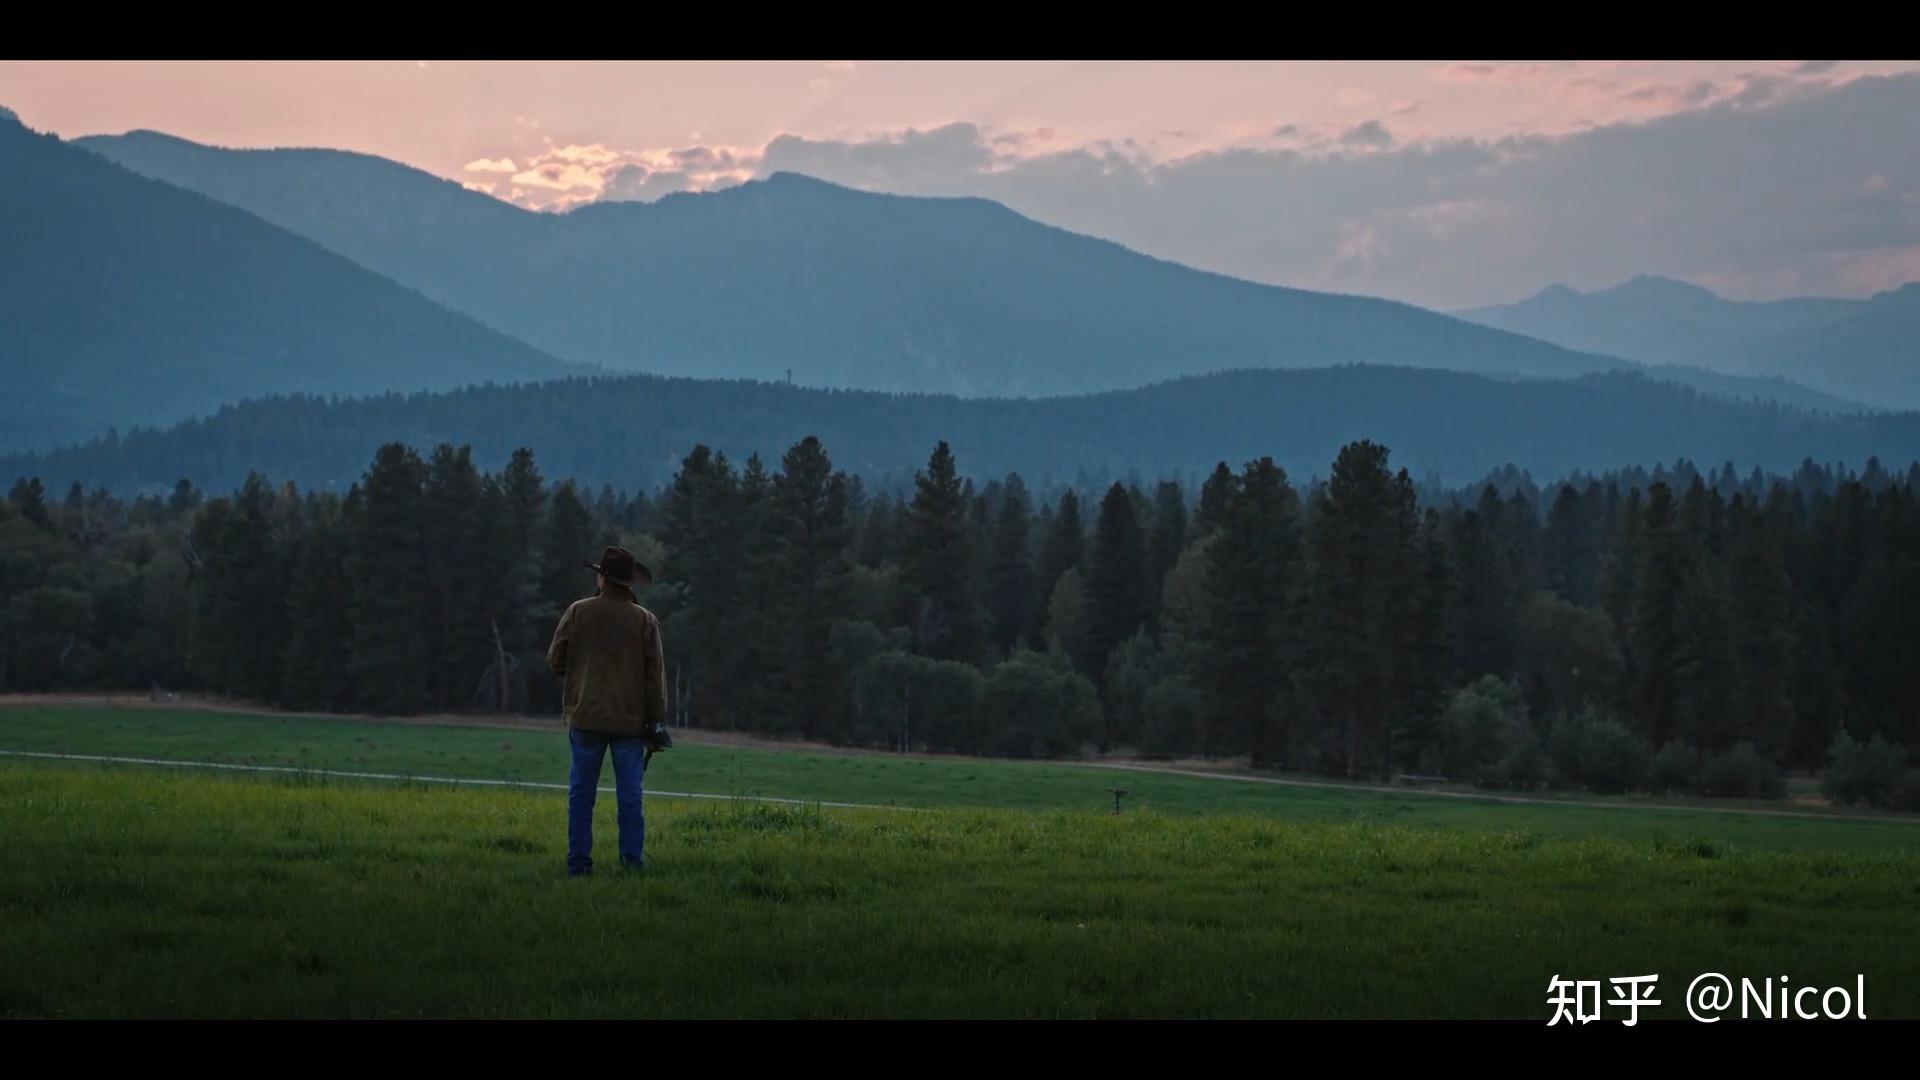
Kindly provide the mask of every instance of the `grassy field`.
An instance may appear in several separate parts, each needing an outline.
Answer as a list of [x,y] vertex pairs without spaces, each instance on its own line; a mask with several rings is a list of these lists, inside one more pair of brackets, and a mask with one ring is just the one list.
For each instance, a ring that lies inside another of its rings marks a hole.
[[[954,807],[1097,812],[1112,809],[1111,787],[1127,789],[1127,811],[1171,817],[1238,815],[1302,823],[1384,825],[1614,839],[1666,844],[1707,843],[1720,850],[1920,853],[1920,820],[1855,821],[1832,816],[1728,813],[1729,807],[1648,807],[1645,800],[1605,800],[1605,807],[1456,798],[1362,788],[1292,786],[1037,763],[810,752],[683,743],[657,759],[646,780],[652,790],[747,795],[930,808]],[[551,783],[564,783],[567,756],[563,730],[528,731],[147,708],[19,705],[0,708],[0,749]]]
[[[1207,816],[949,809],[920,814],[663,801],[650,809],[648,874],[562,878],[559,793],[340,783],[293,777],[101,769],[15,761],[0,764],[0,1015],[117,1017],[960,1016],[1499,1017],[1545,1021],[1547,979],[1660,974],[1660,1018],[1680,1017],[1684,985],[1702,971],[1793,977],[1794,986],[1866,983],[1868,1017],[1920,1017],[1920,859],[1910,854],[1735,852],[1647,841]],[[601,839],[612,841],[611,807],[602,802]]]

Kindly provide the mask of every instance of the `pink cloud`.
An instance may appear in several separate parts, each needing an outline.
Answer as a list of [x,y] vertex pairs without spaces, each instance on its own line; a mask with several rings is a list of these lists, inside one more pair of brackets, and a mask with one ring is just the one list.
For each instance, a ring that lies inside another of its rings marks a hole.
[[540,163],[511,177],[516,185],[553,191],[566,192],[582,189],[597,191],[603,184],[598,172],[583,166],[562,161],[549,161]]
[[602,165],[619,159],[620,154],[598,143],[589,145],[570,144],[564,147],[550,149],[549,156],[557,160],[588,165]]
[[601,143],[583,144],[574,143],[561,146],[548,145],[544,150],[524,156],[524,169],[513,165],[512,158],[482,159],[466,166],[469,171],[505,173],[503,165],[514,167],[509,188],[502,192],[496,184],[485,188],[489,193],[530,209],[557,210],[599,200],[648,200],[676,191],[705,191],[733,185],[751,177],[760,164],[761,152],[707,145],[629,150]]
[[1554,63],[1538,62],[1455,62],[1443,66],[1439,71],[1440,78],[1463,82],[1503,82],[1507,83],[1541,81],[1557,77],[1564,69]]

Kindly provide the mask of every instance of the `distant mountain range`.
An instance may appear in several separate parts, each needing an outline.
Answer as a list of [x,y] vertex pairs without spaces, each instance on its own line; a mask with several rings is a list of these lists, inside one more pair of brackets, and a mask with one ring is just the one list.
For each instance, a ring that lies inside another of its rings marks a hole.
[[530,212],[383,158],[326,150],[223,150],[147,132],[80,140],[82,145],[139,172],[239,206],[562,358],[634,372],[794,381],[803,385],[974,396],[1036,396],[1094,392],[1223,369],[1373,363],[1528,376],[1568,376],[1625,366],[1615,358],[1584,354],[1391,301],[1272,287],[1196,270],[1032,221],[988,200],[876,195],[786,173],[711,194],[673,194],[654,203],[597,203],[562,214]]
[[1819,392],[1881,408],[1920,409],[1920,284],[1912,284],[1862,300],[1810,298],[1763,302],[1731,302],[1700,286],[1655,276],[1639,276],[1613,288],[1585,294],[1557,284],[1519,303],[1457,312],[1462,318],[1567,346],[1657,364],[1685,365],[1728,373],[1789,380]]
[[[1215,432],[1117,435],[1080,411],[1087,402],[1119,402],[1130,425],[1154,425],[1153,394],[1204,403],[1245,426],[1232,452],[1265,453],[1326,421],[1374,438],[1358,400],[1392,410],[1436,469],[1487,459],[1589,460],[1525,418],[1486,411],[1445,394],[1469,389],[1507,403],[1557,403],[1563,419],[1607,436],[1636,423],[1566,406],[1554,395],[1617,385],[1639,389],[1596,399],[1693,422],[1660,402],[1699,401],[1665,382],[1725,398],[1847,414],[1860,404],[1772,375],[1731,374],[1653,357],[1653,366],[1383,300],[1270,287],[1191,269],[1037,223],[989,201],[873,195],[786,173],[720,192],[534,214],[385,159],[327,150],[227,151],[150,133],[61,142],[0,117],[0,360],[11,377],[0,450],[37,450],[135,426],[161,427],[263,394],[381,395],[628,371],[869,391],[849,400],[920,410],[902,432],[920,442],[945,437],[934,417],[1059,417],[1090,428],[1040,457],[1095,468],[1094,447],[1149,467],[1136,448],[1157,445],[1194,460],[1214,454]],[[383,396],[363,404],[286,406],[250,454],[278,438],[287,456],[335,438],[303,424],[382,416],[429,436]],[[1832,447],[1901,453],[1900,427],[1821,427],[1811,418],[1738,421],[1740,431],[1804,432]],[[678,459],[680,434],[738,431],[731,416],[651,414],[647,469]],[[732,409],[772,391],[664,380],[618,384],[694,407]],[[251,406],[206,422],[109,444],[156,447],[152,469],[182,460],[167,441],[266,414]],[[1270,383],[1192,381],[1209,372],[1333,368],[1343,373]],[[1596,444],[1595,465],[1642,459],[1673,443],[1656,438],[1641,452],[1618,440]],[[1203,388],[1257,385],[1265,420]],[[1835,324],[1807,317],[1761,343],[1772,349]],[[1343,392],[1362,383],[1369,389],[1353,402],[1274,395]],[[550,402],[564,392],[547,388],[483,401]],[[1513,382],[1508,390],[1436,376],[1451,371]],[[1875,300],[1843,319],[1877,331]],[[476,441],[525,426],[504,413]],[[960,403],[966,398],[1044,397],[1064,402]],[[46,462],[98,460],[99,446]],[[1635,373],[1619,383],[1589,381],[1595,373]],[[771,432],[787,431],[791,420],[765,416]],[[1108,394],[1153,384],[1149,397]],[[1201,413],[1165,422],[1213,425]],[[1796,459],[1818,447],[1775,446]],[[448,431],[476,431],[459,412]],[[1724,416],[1788,416],[1772,408]]]
[[1095,395],[1021,400],[817,390],[777,383],[629,376],[337,401],[283,398],[248,402],[161,432],[142,432],[50,454],[0,458],[0,476],[41,475],[55,492],[74,481],[126,491],[165,491],[181,476],[224,491],[255,468],[274,479],[341,490],[358,478],[379,443],[400,439],[424,450],[439,442],[471,443],[481,464],[497,468],[517,446],[533,448],[546,475],[630,490],[662,486],[697,442],[723,450],[739,464],[756,452],[768,463],[806,434],[820,437],[838,467],[881,483],[908,483],[937,441],[948,440],[967,474],[985,478],[1016,469],[1036,484],[1138,476],[1198,479],[1219,460],[1234,465],[1269,454],[1299,479],[1324,474],[1342,444],[1365,437],[1384,443],[1416,477],[1466,483],[1511,463],[1545,481],[1576,471],[1691,460],[1701,466],[1790,471],[1805,459],[1859,466],[1875,455],[1900,468],[1920,458],[1920,413],[1832,416],[1711,397],[1635,373],[1602,373],[1566,380],[1505,379],[1436,370],[1353,366],[1221,373]]
[[242,397],[281,392],[364,394],[398,388],[437,389],[482,382],[542,379],[589,369],[567,364],[238,208],[140,176],[97,155],[0,117],[0,363],[9,389],[0,408],[1,448],[30,447],[93,437],[114,426],[170,423]]

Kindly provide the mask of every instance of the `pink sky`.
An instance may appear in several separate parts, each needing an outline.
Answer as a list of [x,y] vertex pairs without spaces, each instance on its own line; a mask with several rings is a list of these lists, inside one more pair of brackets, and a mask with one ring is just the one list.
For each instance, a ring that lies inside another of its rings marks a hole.
[[[317,146],[367,152],[407,163],[532,208],[562,208],[600,198],[651,198],[665,192],[723,187],[774,167],[808,168],[860,186],[934,194],[988,194],[1037,217],[1193,263],[1266,280],[1373,291],[1437,305],[1483,302],[1569,276],[1551,267],[1509,267],[1511,280],[1453,292],[1429,273],[1409,283],[1342,276],[1363,263],[1406,266],[1382,240],[1405,217],[1457,247],[1475,238],[1461,227],[1500,208],[1491,200],[1454,196],[1420,205],[1301,210],[1339,218],[1340,240],[1324,240],[1312,266],[1279,265],[1233,248],[1244,221],[1140,224],[1135,210],[1080,211],[1080,198],[1043,189],[1059,165],[1105,154],[1148,177],[1192,162],[1229,163],[1240,153],[1283,163],[1289,149],[1313,158],[1582,133],[1708,111],[1737,112],[1759,87],[1825,90],[1868,76],[1920,71],[1920,62],[1743,61],[1339,62],[911,62],[857,61],[701,63],[396,61],[234,62],[10,62],[0,63],[0,101],[30,126],[66,137],[149,129],[229,147]],[[1675,274],[1751,296],[1802,291],[1858,292],[1908,274],[1915,255],[1900,244],[1876,255],[1847,249],[1760,268],[1704,249],[1633,269]],[[1895,202],[1909,176],[1857,181],[1892,184]],[[1620,271],[1595,264],[1587,288]],[[1818,271],[1817,256],[1841,269]]]
[[[1802,61],[1616,62],[915,62],[851,61],[718,63],[394,61],[236,62],[29,62],[0,63],[0,99],[32,126],[69,137],[149,128],[212,144],[239,147],[320,146],[369,152],[511,195],[531,206],[581,200],[597,194],[609,164],[659,161],[690,146],[732,151],[738,160],[752,158],[778,134],[849,141],[965,120],[1038,153],[1125,139],[1156,160],[1231,146],[1271,147],[1280,128],[1330,136],[1373,120],[1388,124],[1400,140],[1552,134],[1683,111],[1753,70],[1792,70]],[[1914,69],[1918,64],[1849,64],[1857,72]],[[575,167],[547,180],[532,171],[543,164]],[[502,182],[517,172],[533,182]]]

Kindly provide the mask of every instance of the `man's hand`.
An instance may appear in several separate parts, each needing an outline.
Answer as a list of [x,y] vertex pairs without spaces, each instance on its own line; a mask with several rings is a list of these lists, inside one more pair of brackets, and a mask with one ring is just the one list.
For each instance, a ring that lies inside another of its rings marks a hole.
[[564,678],[566,670],[568,646],[571,634],[574,611],[571,605],[563,615],[557,626],[547,654],[547,662],[550,669],[555,675]]

